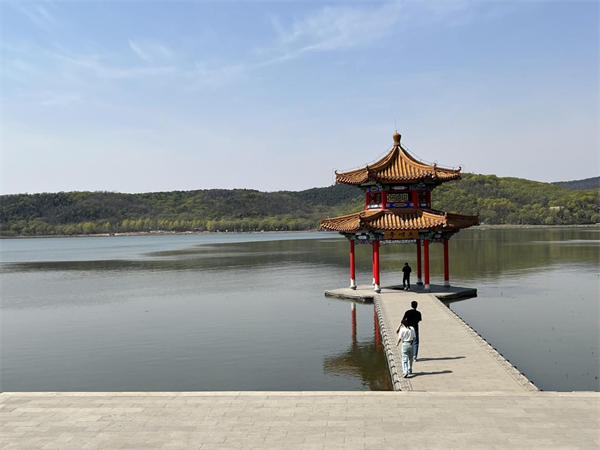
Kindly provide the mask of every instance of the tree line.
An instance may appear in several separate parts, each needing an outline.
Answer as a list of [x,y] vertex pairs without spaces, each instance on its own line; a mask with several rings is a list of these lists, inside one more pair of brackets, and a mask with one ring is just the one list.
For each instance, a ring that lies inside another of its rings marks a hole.
[[[245,189],[180,191],[132,194],[105,192],[71,192],[0,195],[0,232],[2,236],[20,236],[106,234],[132,232],[271,231],[312,230],[318,228],[319,217],[332,217],[361,210],[364,206],[364,195],[360,189],[350,186],[337,185],[324,188],[314,188],[298,192],[286,191],[268,193]],[[461,180],[444,184],[433,191],[433,208],[464,214],[479,214],[481,223],[498,224],[536,224],[557,225],[600,223],[600,207],[597,189],[576,191],[549,184],[514,178],[499,178],[493,175],[464,174]]]
[[135,194],[104,192],[70,192],[4,195],[0,197],[0,234],[6,236],[105,234],[131,232],[169,231],[175,232],[200,231],[283,231],[316,229],[320,217],[346,213],[351,203],[362,197],[359,189],[348,186],[332,186],[327,188],[317,188],[299,192],[279,192],[267,193],[249,189],[181,191]]
[[594,224],[600,222],[600,201],[598,189],[582,190],[570,190],[556,185],[515,178],[502,178],[492,175],[463,174],[462,180],[456,182],[446,183],[435,190],[432,196],[433,208],[473,215],[479,214],[480,223],[495,224],[560,225]]

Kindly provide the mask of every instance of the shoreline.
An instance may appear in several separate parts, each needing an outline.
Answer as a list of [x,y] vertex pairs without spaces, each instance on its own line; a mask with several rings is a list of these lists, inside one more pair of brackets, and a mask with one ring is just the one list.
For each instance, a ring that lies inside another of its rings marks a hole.
[[[310,230],[271,231],[233,231],[229,232],[189,231],[182,232],[168,231],[133,232],[111,233],[84,234],[72,235],[46,235],[24,236],[0,236],[0,239],[26,239],[49,238],[71,238],[94,237],[112,237],[135,236],[153,236],[176,235],[203,235],[226,234],[251,234],[274,233],[318,233],[323,231],[315,229]],[[600,224],[557,225],[538,225],[516,224],[486,224],[474,226],[468,229],[483,231],[487,230],[506,229],[549,229],[572,228],[596,228],[600,229]],[[327,233],[327,231],[322,232]]]
[[470,229],[484,230],[489,229],[531,229],[535,228],[546,229],[571,228],[600,228],[600,222],[595,224],[583,224],[561,225],[541,225],[519,224],[482,224],[469,228]]
[[133,232],[111,233],[82,234],[74,235],[46,235],[24,236],[0,236],[0,239],[26,239],[49,238],[77,238],[100,237],[106,238],[111,237],[142,236],[154,236],[177,235],[195,235],[244,234],[256,234],[279,233],[314,233],[319,232],[319,230],[311,230],[274,231],[242,231],[220,232],[198,231],[187,231],[183,232],[167,231]]

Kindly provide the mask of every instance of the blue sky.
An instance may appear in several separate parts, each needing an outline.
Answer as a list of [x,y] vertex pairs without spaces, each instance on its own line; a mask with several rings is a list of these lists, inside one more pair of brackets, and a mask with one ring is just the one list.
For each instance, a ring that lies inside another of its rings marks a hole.
[[465,171],[552,182],[598,176],[598,2],[516,2],[411,2],[65,2],[41,2],[5,2],[1,3],[2,193],[96,190],[139,192],[217,188],[251,188],[265,191],[296,190],[331,185],[334,171],[362,166],[388,151],[396,127],[410,151],[423,160],[450,167],[462,165]]

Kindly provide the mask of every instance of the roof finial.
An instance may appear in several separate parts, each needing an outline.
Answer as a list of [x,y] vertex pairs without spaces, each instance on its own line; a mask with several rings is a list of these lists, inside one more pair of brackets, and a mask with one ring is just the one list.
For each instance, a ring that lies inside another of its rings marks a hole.
[[400,143],[401,135],[396,131],[393,136],[394,144],[395,146],[400,145]]

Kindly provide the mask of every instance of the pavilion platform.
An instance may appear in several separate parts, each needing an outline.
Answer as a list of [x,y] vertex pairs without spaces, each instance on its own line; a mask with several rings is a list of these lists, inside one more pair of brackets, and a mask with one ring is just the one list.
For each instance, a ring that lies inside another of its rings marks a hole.
[[[454,286],[446,287],[442,285],[430,285],[430,291],[425,292],[424,285],[411,285],[411,290],[406,293],[427,294],[432,294],[437,298],[445,302],[460,300],[477,297],[477,289],[473,288],[459,287]],[[355,291],[349,288],[342,288],[325,291],[325,296],[335,298],[349,300],[360,303],[373,303],[376,295],[372,285],[359,285]],[[391,286],[382,287],[381,294],[405,293],[401,285],[393,285]]]

